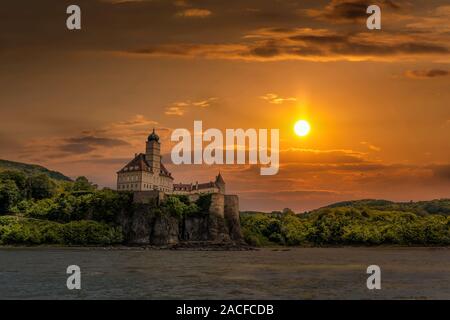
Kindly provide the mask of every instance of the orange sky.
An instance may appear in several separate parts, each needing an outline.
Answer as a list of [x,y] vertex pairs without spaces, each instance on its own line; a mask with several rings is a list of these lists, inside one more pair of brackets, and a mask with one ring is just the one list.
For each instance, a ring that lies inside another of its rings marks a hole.
[[[309,1],[278,0],[228,1],[77,1],[82,10],[82,31],[69,32],[65,27],[67,1],[43,0],[38,3],[29,1],[3,1],[0,5],[0,158],[44,165],[73,177],[84,174],[101,186],[114,186],[116,173],[136,152],[144,152],[146,136],[155,126],[162,137],[164,160],[178,182],[210,180],[221,169],[229,191],[240,195],[242,209],[271,211],[290,207],[299,212],[337,201],[362,198],[380,198],[403,201],[450,197],[450,57],[449,53],[450,7],[447,1],[371,1],[382,7],[382,31],[366,30],[364,7],[369,2],[360,0]],[[170,163],[170,132],[175,128],[192,128],[193,120],[202,120],[204,128],[280,128],[280,170],[277,176],[260,176],[258,166],[175,166]],[[300,118],[307,118],[313,127],[310,135],[304,138],[295,137],[292,126]]]

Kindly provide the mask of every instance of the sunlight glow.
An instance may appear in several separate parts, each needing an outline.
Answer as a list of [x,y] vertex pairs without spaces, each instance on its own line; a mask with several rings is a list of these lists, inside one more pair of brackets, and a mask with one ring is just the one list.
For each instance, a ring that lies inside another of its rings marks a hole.
[[300,120],[296,122],[294,126],[294,130],[297,135],[301,137],[303,137],[309,134],[310,130],[310,124],[305,120]]

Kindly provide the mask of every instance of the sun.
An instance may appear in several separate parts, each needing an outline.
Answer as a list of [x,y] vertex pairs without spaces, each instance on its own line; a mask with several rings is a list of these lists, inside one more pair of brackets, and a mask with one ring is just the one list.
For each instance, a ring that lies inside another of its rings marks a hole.
[[303,137],[309,134],[310,130],[310,124],[305,120],[298,120],[295,124],[294,126],[294,130],[297,135],[301,137]]

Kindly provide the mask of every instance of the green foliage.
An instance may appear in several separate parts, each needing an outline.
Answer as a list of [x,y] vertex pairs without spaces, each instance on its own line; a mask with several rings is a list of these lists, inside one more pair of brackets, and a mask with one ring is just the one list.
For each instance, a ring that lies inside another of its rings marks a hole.
[[31,176],[29,179],[30,193],[32,198],[38,200],[42,199],[51,198],[56,192],[56,184],[45,174],[39,174]]
[[194,215],[201,214],[198,207],[195,203],[190,203],[186,196],[172,195],[174,196],[167,196],[163,203],[161,205],[159,209],[162,214],[171,215],[180,218],[184,216],[189,216]]
[[80,177],[78,177],[73,184],[72,189],[72,191],[79,192],[79,191],[92,192],[96,190],[97,189],[97,185],[94,184],[89,181],[86,177],[82,176]]
[[21,195],[19,189],[16,184],[13,180],[5,180],[0,182],[0,214],[4,214],[9,212],[10,208],[17,204],[21,197]]
[[108,189],[84,194],[76,193],[63,193],[52,199],[44,199],[36,202],[27,208],[26,215],[33,218],[46,219],[54,221],[65,222],[83,220],[91,220],[107,222],[113,222],[116,216],[123,211],[132,209],[132,195],[128,193],[121,193]]
[[108,245],[120,243],[123,241],[121,228],[93,221],[79,221],[62,224],[56,222],[15,217],[11,216],[2,216],[0,219],[0,244],[29,245],[49,244],[70,245]]
[[428,201],[408,202],[398,202],[398,203],[385,200],[379,200],[365,199],[367,200],[362,200],[339,202],[314,211],[319,212],[322,210],[329,208],[353,208],[361,210],[367,209],[371,210],[388,211],[397,211],[408,212],[420,215],[435,214],[450,215],[450,199],[440,199]]
[[204,195],[200,195],[196,202],[197,207],[198,207],[200,212],[205,214],[208,212],[211,205],[212,199],[212,195],[210,194],[206,194]]
[[93,221],[88,221],[75,221],[65,224],[63,230],[63,240],[65,244],[78,245],[113,244],[122,242],[123,240],[122,232],[120,227],[111,227],[105,224]]
[[22,191],[26,190],[27,186],[27,177],[23,172],[16,170],[6,170],[0,172],[0,182],[8,180],[13,180],[16,185],[18,189]]
[[247,242],[256,245],[276,244],[281,245],[377,245],[384,244],[407,245],[450,245],[450,216],[430,214],[423,216],[417,214],[399,211],[387,211],[366,209],[357,209],[353,207],[329,207],[304,215],[295,215],[288,212],[284,214],[247,214],[241,216],[241,223],[244,236]]

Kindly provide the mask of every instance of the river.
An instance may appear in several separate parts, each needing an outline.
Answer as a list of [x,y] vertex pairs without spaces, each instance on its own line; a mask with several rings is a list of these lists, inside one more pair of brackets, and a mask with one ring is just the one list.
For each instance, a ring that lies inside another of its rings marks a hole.
[[[0,299],[450,299],[450,248],[418,248],[388,247],[366,248],[345,247],[341,248],[301,248],[275,249],[267,248],[256,251],[192,251],[86,248],[0,248]],[[81,270],[81,290],[68,290],[66,286],[67,275],[66,270],[69,265],[78,265]],[[369,290],[366,285],[367,275],[366,270],[369,265],[378,265],[381,269],[381,290]]]

